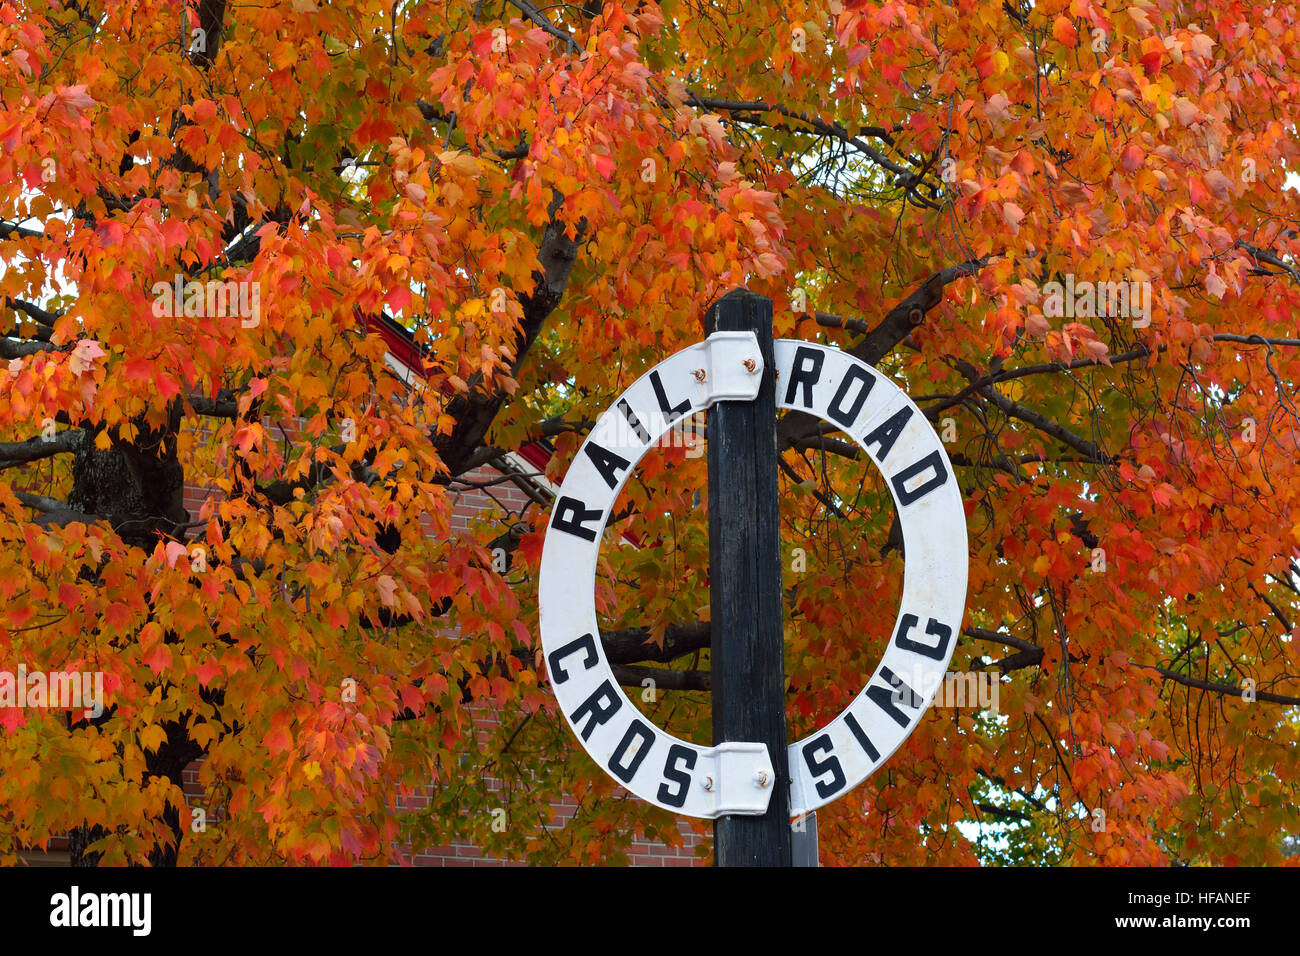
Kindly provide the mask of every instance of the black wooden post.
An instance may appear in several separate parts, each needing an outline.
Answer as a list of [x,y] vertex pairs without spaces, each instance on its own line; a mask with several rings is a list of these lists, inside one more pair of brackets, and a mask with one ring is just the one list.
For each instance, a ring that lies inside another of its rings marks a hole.
[[765,365],[758,397],[752,401],[719,401],[709,409],[707,424],[708,503],[709,507],[712,695],[714,744],[730,741],[762,742],[767,746],[777,776],[765,816],[722,816],[714,824],[715,864],[721,866],[790,866],[792,862],[787,752],[779,526],[772,302],[746,290],[733,290],[713,304],[709,331],[754,331],[757,336]]

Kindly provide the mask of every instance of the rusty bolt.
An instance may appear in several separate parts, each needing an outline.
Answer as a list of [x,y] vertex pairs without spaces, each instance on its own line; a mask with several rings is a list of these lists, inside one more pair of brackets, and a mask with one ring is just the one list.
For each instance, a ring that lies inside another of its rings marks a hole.
[[692,374],[697,382],[703,383],[706,378],[706,373],[703,368],[692,370]]
[[743,365],[750,374],[755,374],[757,367],[757,362],[752,358],[748,358],[744,360]]
[[706,791],[712,791],[713,787],[713,779],[711,776],[707,776],[703,786]]
[[759,771],[756,776],[756,783],[761,788],[766,788],[768,781],[768,774],[764,771]]

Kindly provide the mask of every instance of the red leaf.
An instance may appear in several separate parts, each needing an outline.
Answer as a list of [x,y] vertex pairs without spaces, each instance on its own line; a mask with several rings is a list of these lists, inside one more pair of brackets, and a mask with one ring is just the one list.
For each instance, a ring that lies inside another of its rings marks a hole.
[[105,624],[110,628],[116,630],[125,630],[132,619],[131,611],[122,603],[114,603],[109,606],[104,615]]
[[275,727],[263,738],[262,743],[273,755],[292,748],[293,740],[286,726],[281,725]]
[[165,670],[171,667],[173,662],[171,651],[169,645],[160,642],[147,654],[141,660],[158,676]]
[[193,668],[193,671],[198,678],[201,685],[206,687],[215,675],[216,676],[221,670],[221,665],[215,660],[210,658],[203,663]]

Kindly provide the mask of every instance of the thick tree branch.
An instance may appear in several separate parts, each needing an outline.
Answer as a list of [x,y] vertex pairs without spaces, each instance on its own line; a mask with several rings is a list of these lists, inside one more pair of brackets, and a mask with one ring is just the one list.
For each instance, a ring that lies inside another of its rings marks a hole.
[[11,360],[17,358],[23,358],[43,352],[59,351],[57,347],[46,341],[18,341],[8,338],[0,337],[0,358]]
[[1023,821],[1030,821],[1034,818],[1028,814],[1007,808],[1002,808],[988,803],[982,802],[975,805],[982,812],[993,816],[1010,820]]
[[870,333],[871,327],[864,321],[858,318],[848,317],[818,311],[813,313],[813,317],[820,326],[830,328],[841,328],[864,335]]
[[[523,312],[521,336],[510,372],[516,376],[529,350],[540,333],[546,320],[562,298],[577,254],[578,244],[586,232],[586,219],[580,220],[572,237],[568,235],[567,226],[557,217],[564,197],[555,191],[549,211],[552,218],[545,230],[537,256],[542,269],[533,276],[536,284],[532,292],[521,297]],[[468,392],[458,395],[449,403],[447,411],[456,421],[450,433],[435,437],[435,447],[452,476],[462,473],[487,434],[506,397],[499,392],[488,393],[481,390],[481,376],[474,376]]]
[[678,690],[711,691],[711,674],[707,671],[692,670],[682,671],[638,666],[614,665],[612,669],[620,685],[628,687],[646,687],[645,681],[652,681],[651,686],[658,690]]
[[979,640],[998,643],[1027,652],[1041,652],[1042,648],[1031,642],[1002,632],[992,631],[984,628],[968,627],[961,632],[965,635]]
[[[296,499],[295,491],[300,489],[305,493],[333,477],[334,473],[333,463],[326,461],[314,461],[304,477],[291,481],[276,481],[268,485],[255,485],[256,491],[275,504],[284,505]],[[356,461],[351,464],[350,471],[354,480],[370,483],[373,473],[367,467],[365,461]],[[334,445],[331,450],[335,455],[342,456],[347,450],[346,444]]]
[[[23,312],[37,324],[36,334],[22,337],[30,338],[49,343],[53,332],[53,324],[59,318],[58,314],[48,312],[31,303],[22,300],[6,297],[3,301],[4,307]],[[16,337],[16,326],[14,331],[3,333]]]
[[202,50],[196,49],[191,55],[192,62],[201,69],[207,70],[215,60],[221,44],[227,0],[200,0],[198,7],[199,26],[205,39]]
[[196,414],[213,417],[236,419],[238,415],[238,403],[234,399],[216,398],[209,398],[201,396],[189,396],[188,401],[190,406]]
[[71,510],[66,502],[49,497],[22,492],[16,492],[16,498],[25,505],[47,513]]
[[0,468],[7,467],[15,464],[39,460],[63,453],[75,452],[84,442],[85,432],[79,429],[58,432],[50,439],[39,437],[20,442],[0,443]]
[[818,450],[827,451],[850,460],[855,460],[861,455],[861,449],[854,443],[826,436],[819,436],[812,438],[803,438],[791,440],[790,447],[796,450]]
[[68,503],[48,497],[18,491],[15,496],[24,505],[35,509],[43,513],[34,523],[44,526],[64,526],[73,522],[89,523],[105,519],[102,515],[86,513],[72,508]]
[[601,633],[601,640],[610,663],[625,665],[643,661],[653,661],[666,663],[693,651],[708,647],[710,643],[710,625],[706,622],[697,622],[687,625],[670,626],[665,631],[662,646],[650,641],[650,631],[646,628],[634,628]]
[[870,331],[864,340],[849,350],[851,354],[873,366],[909,336],[912,330],[923,322],[926,314],[942,302],[944,289],[956,280],[974,275],[987,265],[1002,258],[996,255],[990,255],[951,266],[934,273],[916,289],[890,310],[880,324]]
[[[1001,258],[995,254],[945,268],[933,274],[889,311],[879,324],[867,332],[864,339],[848,351],[857,358],[873,366],[887,355],[924,321],[926,314],[942,302],[944,289],[949,284],[961,278],[977,274],[986,265]],[[820,422],[805,413],[788,413],[778,424],[778,448],[790,447],[793,442],[816,435]],[[832,320],[846,328],[854,328],[861,321],[817,313],[819,324],[828,325]]]

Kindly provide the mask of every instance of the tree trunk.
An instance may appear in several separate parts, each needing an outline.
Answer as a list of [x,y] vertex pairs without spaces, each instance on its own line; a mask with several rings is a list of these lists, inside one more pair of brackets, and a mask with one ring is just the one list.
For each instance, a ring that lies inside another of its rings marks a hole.
[[[68,501],[73,508],[99,519],[106,519],[125,542],[151,552],[161,536],[174,534],[177,525],[189,519],[183,503],[184,471],[177,457],[177,436],[181,419],[181,405],[173,401],[163,425],[151,428],[142,418],[135,421],[138,432],[130,443],[119,439],[114,428],[114,442],[107,450],[95,447],[95,432],[90,429],[72,464],[73,488]],[[174,722],[163,725],[168,739],[155,753],[146,755],[146,780],[162,776],[181,788],[184,768],[202,752],[186,735],[183,723]],[[148,857],[151,866],[175,866],[184,825],[188,822],[177,807],[169,806],[163,815],[174,836],[169,846],[156,846]],[[96,866],[100,855],[86,852],[88,845],[106,833],[101,827],[82,826],[69,833],[71,859],[74,866]]]

